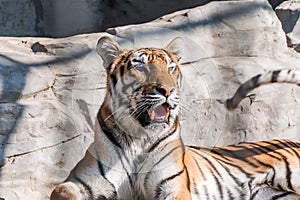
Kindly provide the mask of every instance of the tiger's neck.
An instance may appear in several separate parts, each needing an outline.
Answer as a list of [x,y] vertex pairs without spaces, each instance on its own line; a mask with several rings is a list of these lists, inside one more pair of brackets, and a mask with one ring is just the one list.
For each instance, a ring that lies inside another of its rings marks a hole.
[[152,134],[144,135],[140,137],[136,137],[142,133],[132,133],[125,128],[120,126],[120,122],[119,124],[114,118],[110,104],[104,101],[98,113],[97,118],[100,126],[103,132],[110,142],[114,145],[120,149],[127,150],[136,154],[141,154],[150,153],[158,150],[168,142],[172,141],[176,141],[184,147],[180,134],[180,126],[178,117],[174,121],[174,122],[170,128],[158,134]]
[[[99,110],[97,117],[100,127],[96,125],[95,141],[90,148],[90,152],[94,152],[94,154],[99,161],[100,162],[110,168],[119,171],[125,171],[132,174],[132,182],[137,181],[135,174],[142,172],[156,171],[161,169],[165,169],[165,166],[169,166],[172,163],[178,163],[183,162],[182,156],[186,150],[180,136],[179,121],[177,118],[170,129],[159,134],[155,137],[140,137],[136,138],[124,131],[118,125],[118,124],[113,117],[110,107],[104,103]],[[170,152],[172,152],[172,156],[169,156]],[[177,165],[172,165],[172,167],[177,167]]]

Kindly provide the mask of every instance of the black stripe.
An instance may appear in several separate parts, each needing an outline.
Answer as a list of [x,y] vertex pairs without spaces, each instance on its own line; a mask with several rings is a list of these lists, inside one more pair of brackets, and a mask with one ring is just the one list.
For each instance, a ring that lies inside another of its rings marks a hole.
[[98,152],[96,152],[97,156],[97,160],[99,171],[102,177],[104,177],[104,178],[107,182],[107,183],[111,185],[111,186],[114,190],[112,196],[107,199],[105,196],[101,195],[96,197],[96,200],[103,200],[101,199],[106,200],[106,199],[109,200],[113,200],[117,199],[117,193],[114,185],[105,177],[105,173],[104,166],[100,160],[101,160],[100,156],[99,156]]
[[104,170],[103,165],[99,159],[98,157],[98,165],[99,171],[102,177],[103,176],[105,179],[105,174]]
[[300,148],[300,143],[297,142],[287,141],[285,143],[292,147],[299,148]]
[[259,163],[261,165],[270,169],[273,169],[274,168],[273,165],[268,164],[258,159],[253,157],[252,159]]
[[[281,160],[282,155],[281,154],[266,146],[263,146],[257,143],[253,143],[252,146],[258,146],[258,148],[254,148],[260,152],[262,152],[262,154],[268,155],[268,156],[273,158],[277,160]],[[280,157],[274,156],[276,155],[268,154],[271,152],[275,154],[279,154]]]
[[[274,146],[278,149],[283,149],[287,147],[289,147],[285,145],[282,141],[278,140],[273,140],[271,141],[264,141],[264,143],[271,145],[269,146]],[[275,141],[279,143],[273,143],[271,142],[276,142]],[[281,145],[283,146],[280,146]]]
[[275,152],[275,150],[284,150],[290,154],[292,154],[285,148],[291,148],[287,145],[289,144],[286,144],[279,140],[273,140],[279,142],[276,144],[277,143],[273,143],[270,141],[264,141],[264,143],[269,144],[271,146],[273,146],[277,148],[273,150],[273,152],[281,156],[281,157],[285,157],[284,155],[278,152]]
[[[223,164],[223,161],[217,158],[214,158],[219,161],[219,163],[227,173],[227,175],[228,175],[233,179],[237,186],[240,186],[242,184],[240,180],[232,174],[230,170],[227,166]],[[251,178],[246,172],[242,172],[246,174],[249,179]],[[233,165],[232,167],[234,167]]]
[[156,140],[156,142],[148,149],[147,153],[149,153],[153,151],[158,145],[169,137],[173,135],[177,130],[175,127],[171,132],[166,135],[158,140]]
[[[212,152],[215,152],[219,150],[219,156],[221,153],[222,157],[228,157],[232,159],[235,159],[248,163],[247,157],[248,157],[246,153],[247,153],[250,151],[246,148],[248,147],[240,146],[231,146],[239,149],[237,150],[229,150],[225,148],[221,148],[215,149],[216,150]],[[230,161],[232,161],[231,159]]]
[[105,172],[104,167],[101,161],[101,158],[98,152],[99,151],[96,151],[96,155],[98,167],[99,171],[101,175],[102,176],[107,180],[105,176]]
[[188,170],[185,164],[184,160],[185,154],[184,154],[182,158],[182,162],[184,165],[184,169],[186,172],[187,180],[188,184],[187,182],[188,191],[190,192],[191,190],[190,186],[191,188],[191,183]]
[[[101,115],[101,111],[98,112],[97,118],[101,128],[103,132],[112,143],[116,146],[120,148],[122,148],[129,147],[133,141],[133,138],[125,132],[122,131],[116,123],[113,118],[110,110],[108,110],[109,117],[105,120],[109,120],[110,122],[111,123],[106,123]],[[103,106],[99,109],[110,109],[108,108],[104,108],[102,107],[106,105],[101,105]]]
[[286,166],[286,176],[287,186],[290,190],[295,191],[292,185],[291,180],[291,176],[292,172],[291,172],[289,164],[286,157],[283,158],[285,159],[283,159]]
[[[202,158],[208,162],[208,163],[217,174],[221,179],[222,177],[222,176],[219,172],[216,167],[208,158],[204,157]],[[212,158],[215,160],[213,157]]]
[[[243,190],[239,190],[240,197],[238,198],[241,199],[248,200],[248,193],[247,193]],[[242,185],[238,188],[242,188],[242,189],[246,188],[247,184],[248,183],[242,183]]]
[[197,195],[201,194],[200,193],[197,186],[197,183],[194,177],[192,179],[192,193],[196,194]]
[[[225,164],[230,166],[236,168],[246,175],[247,177],[251,177],[252,174],[251,174],[247,172],[241,167],[239,165],[235,165],[238,163],[233,163],[230,161],[226,161],[218,159],[219,161],[220,162],[225,163]],[[193,151],[198,155],[202,157],[204,156],[200,155],[196,150],[198,149],[190,149]],[[242,161],[241,159],[240,161]],[[245,162],[244,160],[243,162]]]
[[110,77],[112,81],[114,88],[116,86],[117,82],[117,78],[115,74],[113,73],[109,75],[111,76]]
[[277,188],[278,190],[283,191],[284,191],[284,190],[281,185],[278,185]]
[[222,186],[217,176],[216,176],[212,169],[216,172],[219,176],[220,178],[220,176],[219,172],[218,172],[213,164],[209,161],[209,164],[213,167],[211,168],[213,169],[209,168],[209,170],[211,174],[215,181],[215,182],[217,185],[218,190],[220,195],[220,199],[223,199],[224,197],[223,193]]
[[[129,173],[126,169],[124,162],[121,155],[120,156],[120,151],[119,153],[118,149],[116,149],[116,152],[118,156],[120,161],[121,161],[121,164],[123,168],[126,173],[130,186],[133,187],[134,184],[132,178]],[[128,159],[125,155],[125,152],[123,155],[127,161],[128,163]]]
[[207,199],[208,200],[210,200],[210,198],[207,187],[206,185],[202,186],[204,187],[204,193]]
[[[128,62],[131,55],[131,52],[129,53],[128,54],[125,58],[125,55],[122,60],[123,60],[123,63],[127,63]],[[129,63],[130,63],[130,62],[129,61]]]
[[126,64],[127,70],[131,70],[129,69],[133,68],[131,61],[126,63],[127,65]]
[[281,194],[280,194],[272,197],[272,200],[276,200],[281,198],[282,197],[288,196],[289,195],[294,193],[290,192],[286,192]]
[[[220,165],[224,168],[227,173],[227,175],[228,175],[233,179],[236,184],[236,185],[240,186],[242,184],[240,180],[236,177],[235,177],[227,166],[222,163],[222,161],[220,161],[220,160],[216,158],[219,162]],[[246,176],[250,179],[252,177]]]
[[146,175],[144,179],[144,187],[146,188],[149,177],[152,173],[152,171],[155,167],[156,166],[166,158],[169,156],[171,156],[169,155],[181,146],[177,146],[173,148],[167,153],[162,157],[160,158],[158,162],[154,164]]
[[[273,186],[274,186],[275,182],[275,179],[276,173],[274,168],[272,168],[273,174],[272,175],[271,182],[267,183],[269,184]],[[266,177],[268,177],[269,173],[268,173]]]
[[[220,196],[221,199],[225,198],[224,197],[222,189],[222,186],[218,178],[219,176],[222,180],[223,179],[221,174],[220,173],[217,169],[215,165],[207,158],[205,157],[201,157],[212,167],[208,169],[210,170],[208,171],[210,171],[213,178],[214,178],[218,188]],[[214,174],[216,173],[218,176],[218,177]]]
[[257,195],[259,193],[259,189],[258,189],[252,194],[251,195],[249,200],[253,200]]
[[[263,142],[266,143],[272,146],[274,146],[278,149],[284,150],[288,153],[291,154],[286,148],[290,149],[289,143],[286,142],[284,143],[278,140],[275,141],[281,142],[279,144],[275,144],[268,141]],[[286,160],[286,156],[280,153],[275,151],[276,150],[272,150],[272,152],[277,154],[281,157],[277,160],[281,160],[283,158],[285,160]],[[300,155],[297,152],[295,153],[298,155]],[[291,151],[295,152],[292,150],[291,150]],[[287,163],[287,162],[288,161],[284,162]],[[281,145],[283,146],[280,146]]]
[[170,154],[174,152],[176,150],[182,146],[177,146],[173,148],[167,153],[162,157],[160,158],[158,162],[153,165],[152,169],[153,169],[165,159],[170,156]]
[[182,170],[177,173],[161,181],[158,185],[156,191],[155,199],[161,199],[160,196],[163,189],[164,188],[162,188],[164,184],[173,179],[181,175],[184,171],[185,170]]
[[[217,162],[222,166],[230,177],[234,180],[238,187],[239,186],[242,184],[230,171],[230,169],[222,164],[222,160],[220,160],[216,158],[212,157],[216,160],[220,162]],[[218,188],[220,192],[221,198],[222,200],[224,197],[224,196],[221,183],[220,182],[217,177],[213,174],[212,170],[210,168],[210,170],[214,177],[217,184]],[[205,157],[200,154],[197,153],[193,150],[192,152],[196,153],[196,155],[200,156],[201,157],[207,161],[212,167],[212,169],[214,169],[219,176],[221,178],[222,178],[221,174],[220,174],[212,163]],[[196,162],[197,166],[202,174],[204,174],[203,173],[198,163],[196,158],[194,159]],[[231,193],[229,189],[228,188],[227,193],[229,192],[231,197],[232,197],[232,193]],[[230,198],[232,199],[234,198]]]
[[113,130],[112,130],[107,126],[102,117],[100,113],[99,111],[97,119],[103,132],[110,141],[116,146],[120,148],[122,148],[123,145],[122,144],[118,139]]
[[271,82],[277,82],[277,80],[278,76],[281,71],[282,70],[275,70],[277,71],[273,71],[272,74]]
[[[259,167],[260,166],[252,162],[247,158],[250,157],[254,160],[253,155],[257,155],[257,152],[253,149],[246,147],[242,146],[238,146],[242,148],[242,150],[237,150],[240,151],[245,151],[245,154],[239,154],[239,156],[234,158],[240,159],[239,160],[244,162],[248,164],[247,165],[252,167],[255,168]],[[245,157],[239,157],[240,155],[243,156]],[[247,153],[250,153],[250,155],[247,155]],[[238,154],[233,154],[236,155]]]
[[[146,52],[142,52],[140,55],[141,58],[144,54],[145,55],[147,56],[147,53]],[[148,50],[149,50],[149,49],[148,48]],[[152,55],[152,54],[151,53],[151,55]]]
[[[194,161],[196,164],[198,168],[200,173],[205,181],[207,180],[205,175],[201,168],[200,164],[198,163],[198,159],[194,158],[194,157],[193,155]],[[203,157],[197,153],[193,151],[190,152],[192,153],[194,153],[198,156],[200,156]]]
[[105,196],[101,195],[99,197],[98,196],[96,200],[107,200],[107,198]]
[[227,194],[230,200],[234,199],[232,192],[228,189],[227,192]]
[[298,158],[300,159],[300,153],[293,148],[300,148],[300,147],[295,144],[296,143],[289,142],[285,142],[286,145],[290,147],[290,149],[297,157]]
[[74,176],[75,180],[79,182],[84,188],[88,193],[89,197],[89,200],[94,200],[94,197],[93,192],[91,186],[90,186],[86,183],[80,178],[75,174]]
[[119,67],[120,73],[120,77],[123,77],[125,71],[125,67],[126,66],[122,65]]

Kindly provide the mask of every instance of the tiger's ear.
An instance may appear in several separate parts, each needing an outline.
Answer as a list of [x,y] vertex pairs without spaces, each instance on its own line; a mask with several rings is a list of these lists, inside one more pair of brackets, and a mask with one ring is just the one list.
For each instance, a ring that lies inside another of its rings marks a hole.
[[178,62],[181,58],[183,53],[184,46],[184,42],[182,38],[181,37],[177,37],[175,38],[169,43],[165,49],[172,53],[177,59]]
[[97,47],[97,52],[101,57],[104,63],[104,67],[106,68],[109,67],[116,57],[120,55],[123,51],[123,50],[116,41],[109,37],[105,36],[98,40]]

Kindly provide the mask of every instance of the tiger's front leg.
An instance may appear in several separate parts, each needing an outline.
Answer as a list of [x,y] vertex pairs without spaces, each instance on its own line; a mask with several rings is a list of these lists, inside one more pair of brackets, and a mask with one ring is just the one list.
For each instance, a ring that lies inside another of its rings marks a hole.
[[117,199],[117,195],[116,191],[115,186],[104,177],[100,173],[98,165],[98,161],[88,152],[87,152],[84,158],[75,168],[72,172],[67,182],[57,185],[50,196],[50,200],[107,200],[112,200]]
[[100,187],[96,189],[96,191],[90,187],[79,184],[70,181],[57,185],[53,191],[50,197],[50,200],[89,200],[93,199],[102,200],[115,200],[117,199],[116,194],[113,188],[108,185],[104,186],[97,186]]
[[63,183],[56,186],[52,193],[50,197],[50,200],[77,200],[88,199],[84,197],[88,197],[88,194],[84,194],[84,189],[79,187],[75,183],[71,182],[65,182],[67,183]]

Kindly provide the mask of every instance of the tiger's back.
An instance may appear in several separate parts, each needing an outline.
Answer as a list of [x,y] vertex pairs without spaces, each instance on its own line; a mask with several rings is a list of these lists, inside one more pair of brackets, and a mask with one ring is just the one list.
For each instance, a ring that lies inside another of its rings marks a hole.
[[191,182],[191,192],[196,195],[201,195],[203,199],[276,199],[276,197],[291,199],[300,199],[300,144],[287,140],[273,140],[253,143],[242,143],[238,145],[234,145],[222,147],[209,148],[197,147],[188,147],[185,154],[188,154],[190,158],[185,163],[188,169],[191,167],[190,172],[194,175],[189,178],[195,181],[195,175],[198,175],[197,184]]

